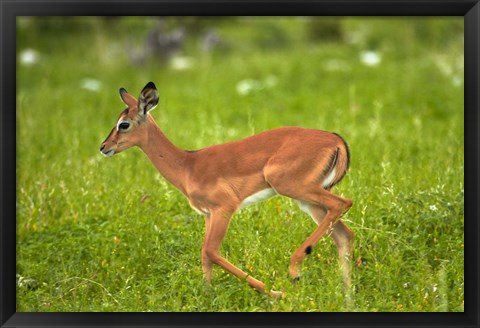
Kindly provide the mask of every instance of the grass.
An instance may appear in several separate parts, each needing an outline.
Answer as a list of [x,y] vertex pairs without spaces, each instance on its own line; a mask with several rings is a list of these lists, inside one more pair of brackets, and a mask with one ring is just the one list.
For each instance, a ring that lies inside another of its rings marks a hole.
[[[455,34],[442,35],[442,31],[463,30],[462,19],[433,19],[422,25],[422,20],[343,18],[344,41],[313,42],[305,32],[308,21],[299,19],[242,19],[233,24],[225,20],[216,24],[223,43],[215,52],[202,53],[193,37],[183,53],[193,59],[193,68],[181,70],[150,60],[142,65],[132,65],[128,58],[126,40],[139,44],[153,21],[127,17],[111,24],[97,19],[73,20],[73,27],[51,31],[51,25],[26,19],[19,19],[17,50],[19,57],[27,49],[37,50],[38,62],[17,65],[17,311],[341,311],[464,311],[464,296],[463,51],[463,40]],[[229,260],[273,288],[287,292],[286,298],[277,301],[254,292],[247,284],[215,267],[210,288],[203,284],[200,253],[204,230],[204,220],[190,208],[186,199],[160,176],[139,149],[131,149],[110,159],[101,156],[98,149],[124,108],[117,91],[122,86],[135,95],[151,79],[160,90],[160,104],[152,113],[164,133],[179,147],[194,149],[233,140],[276,127],[295,125],[339,132],[349,143],[352,155],[351,170],[334,192],[352,199],[354,204],[343,220],[356,232],[353,271],[354,303],[345,302],[335,246],[331,239],[323,238],[303,266],[301,283],[292,285],[287,271],[291,254],[316,226],[290,199],[276,197],[238,212],[232,221],[221,251]],[[360,55],[366,50],[382,55],[379,65],[364,65]],[[85,87],[88,78],[101,84],[92,90]],[[243,95],[237,89],[242,80],[249,90]]]

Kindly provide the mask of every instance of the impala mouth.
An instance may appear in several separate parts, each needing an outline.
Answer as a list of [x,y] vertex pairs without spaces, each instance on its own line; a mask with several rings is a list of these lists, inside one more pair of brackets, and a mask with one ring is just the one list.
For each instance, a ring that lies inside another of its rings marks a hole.
[[101,153],[105,156],[110,157],[114,155],[115,151],[113,149],[111,150],[110,150],[106,152],[101,151]]

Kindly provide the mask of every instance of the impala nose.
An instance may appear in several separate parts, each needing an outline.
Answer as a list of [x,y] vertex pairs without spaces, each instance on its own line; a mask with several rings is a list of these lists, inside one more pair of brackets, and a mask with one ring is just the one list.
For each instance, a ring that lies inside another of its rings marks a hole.
[[101,150],[102,152],[105,147],[105,144],[102,144],[100,148],[100,152]]

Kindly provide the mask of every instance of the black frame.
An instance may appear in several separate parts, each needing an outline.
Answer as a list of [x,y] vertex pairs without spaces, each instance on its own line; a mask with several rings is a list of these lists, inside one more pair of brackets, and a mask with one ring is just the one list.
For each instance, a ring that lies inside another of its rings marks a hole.
[[[50,0],[24,1],[0,0],[0,63],[1,67],[0,92],[1,105],[0,118],[0,210],[0,259],[1,263],[0,282],[0,327],[115,327],[231,326],[280,326],[285,327],[312,326],[406,326],[479,327],[479,257],[480,241],[478,195],[479,178],[478,167],[480,156],[478,145],[480,138],[479,102],[480,86],[479,64],[480,60],[480,5],[478,0],[395,0],[391,1],[383,0],[327,0],[285,0],[277,2],[266,0],[132,0],[112,1]],[[16,51],[15,42],[16,16],[69,15],[87,16],[116,15],[120,16],[185,15],[279,15],[306,15],[350,16],[465,16],[465,172],[467,176],[465,180],[465,313],[144,313],[16,313],[15,248],[16,158],[15,72]]]

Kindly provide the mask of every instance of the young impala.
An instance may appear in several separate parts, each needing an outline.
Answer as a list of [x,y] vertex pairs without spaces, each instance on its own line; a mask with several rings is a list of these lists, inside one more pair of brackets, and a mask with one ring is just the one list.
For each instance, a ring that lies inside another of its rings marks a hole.
[[300,266],[305,256],[310,253],[321,237],[328,233],[334,240],[338,249],[344,283],[348,290],[350,286],[351,259],[353,244],[353,232],[338,218],[352,206],[351,200],[334,195],[331,190],[344,176],[349,166],[349,151],[346,142],[337,134],[318,130],[295,127],[279,128],[257,134],[241,140],[212,146],[195,151],[186,151],[175,146],[162,132],[149,112],[157,105],[159,98],[155,85],[150,81],[141,92],[138,100],[121,87],[120,96],[127,107],[120,115],[115,126],[101,146],[100,151],[108,157],[134,146],[139,146],[145,153],[163,177],[184,194],[195,211],[204,216],[206,227],[202,250],[202,267],[206,281],[210,283],[212,265],[217,264],[241,279],[245,279],[253,288],[278,298],[283,294],[278,291],[265,291],[265,284],[249,275],[222,257],[219,251],[232,215],[239,209],[278,194],[295,199],[302,210],[308,213],[318,225],[314,231],[292,255],[289,272],[294,281],[298,280]]

